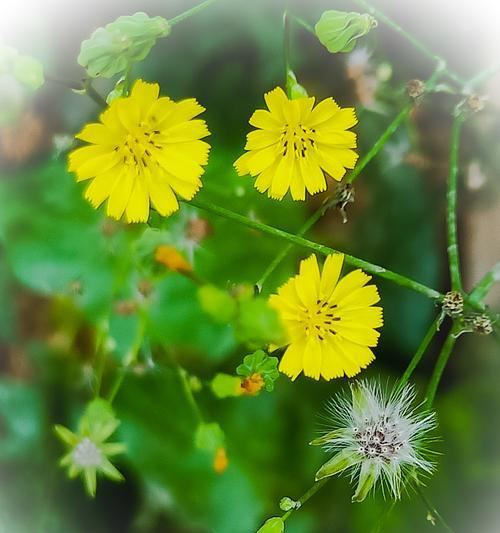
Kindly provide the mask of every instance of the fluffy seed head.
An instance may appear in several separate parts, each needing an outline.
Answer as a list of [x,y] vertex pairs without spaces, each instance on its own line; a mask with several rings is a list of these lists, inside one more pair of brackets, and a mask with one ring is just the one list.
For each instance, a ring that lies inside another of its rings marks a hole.
[[401,390],[388,394],[378,384],[361,381],[351,386],[351,397],[339,396],[331,400],[328,406],[328,419],[329,431],[311,443],[323,446],[327,452],[333,452],[334,456],[320,468],[316,475],[317,480],[342,472],[348,473],[358,481],[353,501],[363,501],[379,479],[383,488],[387,488],[395,499],[399,499],[404,474],[413,469],[417,469],[427,473],[433,472],[433,464],[425,457],[429,431],[435,427],[435,418],[433,413],[418,412],[413,406],[415,394],[413,387],[407,386]]

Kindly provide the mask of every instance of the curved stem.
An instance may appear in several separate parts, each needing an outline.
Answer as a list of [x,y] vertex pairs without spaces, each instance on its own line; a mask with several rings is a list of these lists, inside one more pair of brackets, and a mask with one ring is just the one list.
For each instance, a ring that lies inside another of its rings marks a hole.
[[434,402],[435,396],[444,370],[446,366],[456,341],[457,340],[456,333],[458,333],[458,322],[454,322],[452,327],[445,341],[437,360],[430,380],[426,392],[426,408],[430,410]]
[[441,315],[439,315],[432,323],[407,367],[405,371],[395,386],[395,390],[399,391],[406,385],[415,369],[420,362],[428,347],[439,329],[441,321]]
[[199,4],[172,18],[168,20],[170,26],[173,26],[178,23],[188,18],[202,10],[215,2],[217,0],[205,0]]
[[[332,248],[322,245],[252,219],[231,211],[224,208],[202,200],[194,199],[186,203],[233,221],[237,222],[248,227],[277,237],[299,246],[306,248],[323,255],[328,255],[341,252]],[[360,268],[367,272],[389,280],[399,285],[420,293],[431,299],[440,299],[444,296],[437,291],[418,282],[377,265],[363,260],[348,254],[344,254],[344,258],[346,263],[352,266]]]
[[447,187],[447,224],[448,246],[448,253],[451,283],[452,290],[462,292],[462,283],[461,279],[457,232],[457,187],[458,165],[458,158],[461,128],[463,121],[463,116],[457,109],[455,115],[452,127],[451,137],[450,156],[449,171]]

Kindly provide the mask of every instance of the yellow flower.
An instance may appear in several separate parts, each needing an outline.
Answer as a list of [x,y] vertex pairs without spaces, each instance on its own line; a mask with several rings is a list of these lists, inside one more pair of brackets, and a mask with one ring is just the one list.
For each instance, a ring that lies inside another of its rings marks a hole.
[[279,86],[264,96],[269,111],[260,109],[255,111],[248,122],[258,129],[247,134],[246,152],[233,164],[240,176],[248,174],[257,177],[254,186],[261,192],[266,192],[270,198],[281,200],[289,189],[294,200],[305,200],[305,189],[312,195],[327,189],[325,174],[340,182],[347,169],[354,168],[358,156],[352,148],[356,148],[356,134],[347,130],[356,124],[357,120],[354,108],[340,108],[332,98],[327,98],[314,107],[315,97],[303,97],[290,100]]
[[288,333],[289,344],[279,365],[279,370],[294,380],[303,370],[305,375],[319,380],[320,375],[327,380],[345,375],[349,377],[356,375],[373,360],[374,356],[370,348],[376,346],[380,333],[374,329],[383,325],[382,308],[372,306],[380,300],[376,285],[366,285],[371,277],[359,269],[351,272],[339,280],[344,257],[342,253],[327,256],[321,275],[315,254],[301,262],[299,274],[290,279],[278,289],[278,293],[270,296],[270,305],[276,309]]
[[203,165],[207,164],[210,145],[200,140],[210,134],[204,120],[191,120],[205,110],[194,98],[176,102],[167,97],[159,97],[159,85],[138,80],[134,85],[130,97],[115,99],[99,118],[101,122],[86,125],[76,138],[92,144],[75,150],[69,154],[69,170],[74,172],[78,181],[91,180],[84,195],[96,209],[107,199],[107,215],[119,220],[125,212],[127,222],[146,222],[149,216],[150,202],[156,211],[164,217],[179,209],[177,195],[187,200],[191,200],[202,185],[200,178],[204,171]]

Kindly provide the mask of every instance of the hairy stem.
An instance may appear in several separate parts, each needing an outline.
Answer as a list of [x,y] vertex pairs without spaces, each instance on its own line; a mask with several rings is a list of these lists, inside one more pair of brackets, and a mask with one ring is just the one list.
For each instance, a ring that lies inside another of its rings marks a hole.
[[205,0],[199,4],[172,18],[168,20],[170,26],[173,26],[178,23],[188,18],[209,6],[217,0]]
[[446,366],[457,338],[456,335],[458,332],[459,326],[458,322],[454,322],[450,331],[445,341],[437,360],[430,380],[427,389],[425,397],[426,397],[426,408],[430,410],[434,402],[435,396],[444,370]]
[[462,283],[461,279],[457,232],[457,187],[458,165],[458,158],[461,128],[463,121],[463,117],[458,110],[456,110],[451,133],[450,159],[449,166],[449,171],[447,187],[447,222],[448,252],[451,286],[452,290],[462,292]]
[[426,333],[418,348],[400,379],[398,381],[396,385],[395,390],[399,391],[406,385],[418,364],[419,364],[429,345],[435,336],[439,328],[441,321],[441,316],[439,315],[433,322]]
[[[340,252],[332,248],[322,245],[252,219],[206,201],[197,199],[186,202],[191,205],[227,219],[232,220],[250,228],[269,234],[282,239],[299,246],[306,248],[323,255],[327,255]],[[440,299],[444,296],[437,291],[418,282],[389,270],[383,267],[373,264],[348,254],[344,254],[344,258],[346,263],[352,266],[360,268],[367,272],[389,280],[399,285],[420,293],[432,299]]]
[[444,530],[450,533],[453,533],[453,531],[436,508],[429,499],[424,492],[420,483],[417,479],[415,485],[415,487],[417,492],[422,500],[430,515],[442,526]]

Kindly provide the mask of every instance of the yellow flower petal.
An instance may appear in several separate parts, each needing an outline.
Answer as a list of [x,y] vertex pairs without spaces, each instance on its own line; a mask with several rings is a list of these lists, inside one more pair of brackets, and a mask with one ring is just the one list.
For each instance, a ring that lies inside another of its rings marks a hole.
[[311,377],[316,380],[319,380],[322,366],[322,350],[320,341],[315,337],[310,337],[307,342],[304,351],[303,359],[304,373],[307,377]]
[[200,178],[207,163],[210,145],[200,139],[210,134],[204,120],[191,120],[205,109],[194,98],[175,103],[167,97],[159,98],[159,84],[137,80],[132,89],[130,97],[116,98],[100,116],[100,123],[87,124],[76,137],[92,145],[73,150],[69,156],[69,170],[75,173],[77,181],[93,179],[84,195],[96,208],[108,197],[107,214],[119,220],[125,212],[127,222],[147,222],[151,203],[160,214],[166,216],[177,210],[180,205],[173,191],[190,200],[202,185]]
[[262,130],[278,131],[282,129],[283,124],[268,111],[259,109],[255,111],[249,119],[249,123],[254,127],[264,129]]
[[303,357],[305,346],[303,343],[292,343],[287,348],[279,364],[279,370],[288,376],[293,380],[303,371]]
[[329,299],[336,286],[339,279],[343,264],[344,259],[344,255],[340,253],[332,254],[327,257],[324,264],[321,276],[320,287],[320,298],[325,300]]

